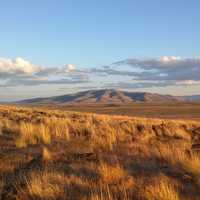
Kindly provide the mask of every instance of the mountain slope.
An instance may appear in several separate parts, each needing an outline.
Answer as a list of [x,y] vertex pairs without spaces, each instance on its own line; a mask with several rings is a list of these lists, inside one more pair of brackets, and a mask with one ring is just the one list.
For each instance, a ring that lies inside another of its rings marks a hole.
[[73,94],[69,94],[65,95],[46,98],[40,98],[28,99],[17,102],[17,103],[24,104],[73,104],[77,103],[82,104],[96,103],[107,104],[111,103],[116,104],[124,103],[139,102],[172,102],[182,100],[184,98],[167,95],[163,95],[150,93],[140,92],[133,92],[121,91],[109,89],[105,89],[103,90],[92,90],[80,92]]
[[184,100],[189,101],[200,101],[200,95],[193,95],[189,96],[183,96]]

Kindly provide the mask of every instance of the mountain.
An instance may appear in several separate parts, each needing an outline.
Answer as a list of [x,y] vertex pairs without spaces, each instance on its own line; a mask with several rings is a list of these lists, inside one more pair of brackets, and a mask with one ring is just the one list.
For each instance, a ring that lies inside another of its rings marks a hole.
[[93,104],[97,103],[102,104],[119,104],[123,103],[142,102],[173,102],[177,101],[184,100],[183,97],[177,97],[169,95],[163,95],[151,93],[143,92],[132,92],[122,91],[110,89],[105,89],[101,90],[92,90],[80,92],[74,94],[70,94],[45,98],[40,98],[28,99],[17,102],[17,103],[24,104],[77,104],[75,103],[84,104]]
[[200,95],[193,95],[189,96],[183,96],[184,100],[189,101],[200,101]]

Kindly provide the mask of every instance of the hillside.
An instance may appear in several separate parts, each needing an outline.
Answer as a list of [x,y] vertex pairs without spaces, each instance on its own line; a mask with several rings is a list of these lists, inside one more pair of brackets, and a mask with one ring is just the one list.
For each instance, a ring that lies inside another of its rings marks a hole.
[[200,95],[193,95],[189,96],[184,96],[184,98],[183,96],[184,100],[189,101],[200,101]]
[[91,104],[95,103],[102,104],[117,104],[137,102],[174,102],[182,100],[184,98],[167,95],[163,95],[150,93],[140,92],[131,92],[114,90],[108,89],[104,89],[106,90],[93,90],[75,93],[76,94],[69,94],[65,95],[46,98],[40,98],[28,99],[21,101],[17,102],[23,104],[77,104],[75,103],[84,104]]
[[9,106],[0,106],[0,199],[13,200],[13,199],[28,200],[57,200],[61,199],[66,200],[133,200],[131,199],[140,200],[198,200],[200,196],[200,122],[171,120],[151,119],[77,113],[75,112],[51,111],[33,108],[28,108]]

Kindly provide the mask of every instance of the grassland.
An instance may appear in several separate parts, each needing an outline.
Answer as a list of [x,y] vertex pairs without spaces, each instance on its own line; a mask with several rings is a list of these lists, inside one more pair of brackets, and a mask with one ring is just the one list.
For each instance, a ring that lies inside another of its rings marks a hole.
[[83,104],[56,106],[57,105],[41,106],[48,109],[54,109],[70,111],[74,111],[78,112],[102,114],[117,115],[129,116],[138,117],[159,118],[172,119],[187,119],[200,120],[200,103],[196,102],[174,102],[168,103],[165,102],[161,103],[141,103],[119,104]]
[[11,200],[58,200],[62,199],[67,200],[183,200],[200,200],[200,122],[196,120],[175,120],[142,118],[123,116],[114,116],[62,111],[43,108],[30,108],[10,106],[0,106],[0,199]]

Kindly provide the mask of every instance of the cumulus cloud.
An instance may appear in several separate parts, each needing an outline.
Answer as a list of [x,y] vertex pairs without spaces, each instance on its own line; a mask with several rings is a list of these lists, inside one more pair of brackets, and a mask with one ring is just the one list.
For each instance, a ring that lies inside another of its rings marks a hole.
[[54,67],[46,67],[35,65],[28,61],[22,58],[10,59],[4,58],[0,58],[0,86],[3,87],[8,86],[29,85],[53,84],[70,84],[87,82],[90,80],[89,79],[88,75],[80,71],[76,70],[75,66],[71,64],[68,64],[64,66]]
[[12,59],[0,58],[0,73],[11,74],[17,73],[26,74],[32,74],[38,72],[40,69],[40,67],[32,64],[29,62],[19,57],[13,60]]
[[71,64],[68,64],[66,65],[67,71],[74,71],[75,69],[75,65]]

